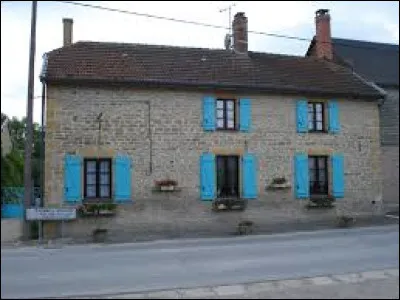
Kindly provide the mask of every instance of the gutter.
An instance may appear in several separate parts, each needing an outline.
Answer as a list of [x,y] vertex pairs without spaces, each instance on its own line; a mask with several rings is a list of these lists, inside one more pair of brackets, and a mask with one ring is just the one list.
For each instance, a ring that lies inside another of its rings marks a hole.
[[381,96],[382,97],[378,99],[378,106],[381,107],[384,103],[386,100],[388,94],[385,90],[381,88],[376,84],[374,82],[366,80],[364,77],[357,73],[353,70],[353,75],[355,76],[364,83],[368,85],[374,89],[378,91]]

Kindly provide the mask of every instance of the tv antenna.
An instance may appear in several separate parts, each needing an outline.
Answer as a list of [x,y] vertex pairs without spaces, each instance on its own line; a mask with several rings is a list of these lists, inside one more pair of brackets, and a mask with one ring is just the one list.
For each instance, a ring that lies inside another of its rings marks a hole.
[[232,4],[226,7],[219,10],[220,14],[222,12],[228,11],[229,15],[229,22],[228,26],[229,30],[228,34],[226,34],[224,44],[225,42],[225,48],[228,50],[231,46],[232,28],[232,17],[231,15],[232,11],[232,7],[236,6],[236,3],[232,3]]

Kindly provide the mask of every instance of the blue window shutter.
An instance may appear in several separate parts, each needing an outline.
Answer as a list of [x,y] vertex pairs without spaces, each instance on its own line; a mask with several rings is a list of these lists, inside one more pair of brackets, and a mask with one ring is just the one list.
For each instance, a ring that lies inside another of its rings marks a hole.
[[82,160],[80,156],[66,154],[64,161],[64,201],[71,203],[76,203],[81,201],[82,196],[81,189],[82,191],[81,183],[82,185],[81,176]]
[[243,198],[248,199],[253,199],[257,198],[258,193],[257,182],[257,161],[255,155],[247,153],[243,155],[243,174],[242,172],[243,180]]
[[308,156],[305,154],[296,154],[294,158],[295,186],[295,194],[296,198],[300,199],[309,197],[309,179],[308,160]]
[[216,101],[214,97],[210,96],[205,96],[203,99],[203,126],[204,130],[209,131],[214,131],[216,127]]
[[332,174],[332,193],[335,198],[343,198],[344,196],[345,183],[344,178],[344,156],[341,154],[335,154],[331,156]]
[[121,203],[124,202],[129,202],[132,200],[131,197],[131,160],[129,156],[121,155],[117,155],[114,160],[114,200]]
[[248,132],[251,128],[251,114],[252,116],[251,107],[251,100],[249,99],[240,99],[239,105],[240,107],[239,117],[240,121],[239,123],[240,131]]
[[332,100],[328,102],[328,107],[329,131],[331,133],[339,133],[340,131],[340,123],[339,106],[337,102],[337,101]]
[[297,132],[299,133],[303,133],[308,132],[308,102],[305,100],[297,100],[296,107],[296,118]]
[[200,196],[202,200],[213,200],[215,197],[215,189],[216,191],[215,184],[216,173],[215,166],[215,155],[211,153],[203,153],[200,158]]

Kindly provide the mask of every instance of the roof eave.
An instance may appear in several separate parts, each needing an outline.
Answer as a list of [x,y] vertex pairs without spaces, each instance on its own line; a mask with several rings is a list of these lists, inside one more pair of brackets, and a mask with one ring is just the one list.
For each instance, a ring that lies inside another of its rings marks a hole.
[[268,92],[278,94],[299,94],[313,96],[338,97],[353,98],[359,99],[360,98],[368,100],[377,100],[383,96],[378,91],[375,93],[353,93],[330,91],[314,88],[301,88],[293,86],[257,85],[248,85],[232,84],[209,82],[196,82],[192,83],[188,82],[151,80],[141,80],[125,78],[117,78],[113,79],[105,78],[59,78],[43,77],[42,79],[44,83],[65,84],[102,84],[106,83],[110,85],[123,85],[149,87],[184,88],[209,89],[235,90],[238,91]]

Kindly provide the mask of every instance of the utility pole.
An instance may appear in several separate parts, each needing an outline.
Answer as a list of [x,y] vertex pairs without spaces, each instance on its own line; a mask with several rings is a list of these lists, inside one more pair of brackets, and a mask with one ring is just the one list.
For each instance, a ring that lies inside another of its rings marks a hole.
[[29,224],[26,219],[26,209],[31,206],[33,193],[32,174],[32,155],[33,133],[33,102],[34,80],[34,65],[36,46],[36,27],[37,5],[37,1],[32,1],[31,26],[30,44],[29,61],[28,87],[27,106],[26,129],[25,149],[24,170],[24,192],[23,215],[23,237],[25,240],[29,239],[30,233],[30,229]]

